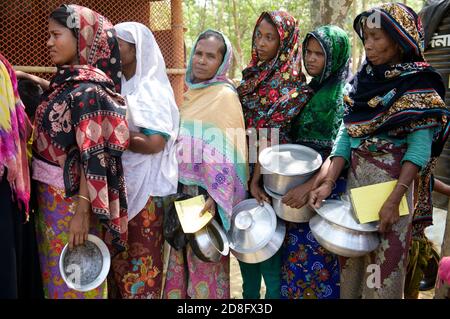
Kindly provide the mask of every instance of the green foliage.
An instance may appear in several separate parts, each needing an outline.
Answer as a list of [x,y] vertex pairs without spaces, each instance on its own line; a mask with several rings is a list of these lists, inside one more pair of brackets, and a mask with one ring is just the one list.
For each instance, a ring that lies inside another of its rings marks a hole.
[[[311,30],[313,25],[311,9],[317,8],[320,1],[314,0],[184,0],[183,4],[184,14],[184,24],[186,29],[185,38],[188,59],[194,41],[200,32],[208,28],[212,28],[222,31],[230,38],[237,56],[234,62],[230,77],[241,78],[241,71],[250,61],[252,38],[255,23],[261,12],[281,9],[290,12],[298,19],[302,38]],[[356,60],[355,70],[360,62],[363,49],[360,40],[353,41],[354,32],[352,27],[354,16],[363,10],[388,1],[370,0],[355,0],[345,19],[339,24],[347,32],[354,46],[354,56]],[[408,0],[404,2],[418,12],[423,6],[425,0]],[[233,2],[236,7],[234,18]]]

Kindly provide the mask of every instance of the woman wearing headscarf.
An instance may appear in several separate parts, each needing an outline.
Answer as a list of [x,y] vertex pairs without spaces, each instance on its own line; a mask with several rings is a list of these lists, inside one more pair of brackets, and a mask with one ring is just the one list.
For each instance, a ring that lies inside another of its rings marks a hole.
[[[314,94],[312,98],[296,118],[292,127],[292,138],[298,144],[308,146],[318,151],[324,160],[329,156],[335,138],[342,120],[344,108],[343,101],[345,84],[349,68],[350,44],[348,37],[344,30],[336,26],[329,25],[320,27],[307,35],[303,42],[303,57],[307,72],[313,77],[309,85],[314,90]],[[281,297],[292,299],[314,298],[323,299],[334,299],[339,298],[339,266],[337,256],[329,252],[319,244],[312,234],[308,223],[287,223],[287,233],[282,254],[282,272]],[[289,191],[282,200],[286,204],[295,208],[303,207],[307,202],[309,192],[313,187],[314,177],[307,182]],[[345,191],[345,185],[340,185],[339,189],[333,190],[336,196]]]
[[40,260],[46,298],[107,298],[106,281],[96,289],[84,293],[72,290],[63,282],[59,271],[58,262],[62,249],[68,241],[70,248],[83,244],[89,233],[101,236],[109,246],[112,256],[125,248],[127,237],[127,207],[125,183],[121,159],[122,154],[128,146],[129,134],[126,118],[126,106],[122,97],[116,92],[120,90],[121,67],[119,49],[113,26],[106,18],[87,8],[75,5],[62,5],[51,13],[49,23],[49,39],[47,43],[52,61],[57,66],[57,70],[36,111],[33,150],[33,177],[37,182],[38,217],[37,222],[37,231]]
[[[341,298],[402,298],[413,219],[412,204],[413,181],[420,171],[419,196],[419,205],[424,205],[430,201],[429,186],[425,185],[429,180],[430,164],[441,152],[448,134],[448,111],[443,100],[445,90],[441,77],[424,59],[422,46],[423,32],[420,20],[413,10],[402,4],[387,3],[362,13],[354,20],[354,28],[364,43],[367,59],[353,80],[351,92],[344,99],[346,110],[331,156],[331,163],[327,171],[327,177],[318,188],[311,192],[310,203],[317,207],[331,192],[337,178],[344,167],[349,166],[347,189],[389,181],[397,180],[396,186],[379,212],[380,220],[379,228],[381,243],[375,251],[363,257],[341,259]],[[408,216],[399,217],[399,205],[403,195],[407,196],[410,212]],[[425,225],[430,223],[430,216],[413,216],[418,224]]]
[[[186,80],[189,90],[185,93],[183,105],[180,111],[181,123],[179,138],[179,180],[185,193],[193,196],[202,194],[208,197],[203,211],[217,212],[214,217],[228,232],[233,207],[245,198],[247,181],[247,157],[245,128],[241,105],[233,85],[227,76],[232,56],[232,47],[227,37],[218,31],[208,30],[200,34],[194,45],[187,69]],[[230,298],[230,289],[229,256],[223,256],[219,262],[204,262],[197,258],[188,244],[185,250],[177,250],[171,248],[164,295],[168,298],[193,298],[226,299]]]
[[128,211],[128,248],[113,259],[112,264],[116,284],[122,298],[145,299],[157,299],[161,297],[163,269],[163,246],[162,225],[164,210],[164,197],[176,193],[178,181],[178,167],[175,144],[177,138],[179,123],[179,114],[171,85],[167,76],[165,63],[158,45],[152,33],[145,25],[134,22],[125,22],[115,26],[121,52],[122,66],[122,94],[127,101],[128,109],[127,113],[130,132],[130,148],[123,154],[122,159],[127,187]]
[[23,274],[27,272],[25,269],[27,265],[23,264],[23,244],[23,224],[27,219],[29,209],[30,191],[30,179],[26,148],[27,141],[31,133],[31,126],[25,112],[25,108],[19,97],[16,76],[12,67],[4,57],[0,54],[0,177],[0,240],[3,246],[2,259],[0,266],[0,299],[15,299],[22,295],[20,287],[23,280]]
[[[311,93],[310,88],[306,84],[306,79],[301,69],[301,46],[298,23],[289,13],[281,11],[263,12],[257,22],[253,33],[252,58],[247,68],[242,71],[243,78],[238,90],[239,96],[243,107],[247,130],[253,134],[258,133],[260,150],[257,145],[250,145],[250,150],[261,152],[265,137],[263,131],[267,129],[266,139],[270,142],[284,144],[292,142],[290,132],[293,120],[300,112],[309,100]],[[261,276],[263,276],[267,287],[266,298],[278,299],[280,295],[280,277],[281,261],[280,254],[278,253],[271,258],[261,263],[255,264],[240,263],[241,271],[243,278],[243,298],[248,299],[258,299],[261,283]],[[252,166],[250,189],[251,194],[258,202],[269,201],[269,196],[262,190],[260,166],[257,164]],[[272,137],[276,140],[278,136],[279,141],[272,141]],[[256,140],[250,136],[249,141]]]

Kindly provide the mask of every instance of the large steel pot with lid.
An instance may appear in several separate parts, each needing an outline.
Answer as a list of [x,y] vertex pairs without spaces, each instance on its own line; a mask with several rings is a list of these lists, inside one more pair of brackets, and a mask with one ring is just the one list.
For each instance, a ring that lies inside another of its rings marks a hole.
[[307,222],[315,215],[315,211],[307,204],[300,208],[299,209],[290,207],[282,202],[282,196],[274,193],[269,190],[265,185],[264,188],[266,192],[272,199],[272,206],[277,216],[282,219],[289,222],[299,223],[303,223]]
[[262,206],[254,199],[249,199],[243,201],[234,207],[231,222],[231,226],[227,235],[230,243],[230,247],[232,254],[239,260],[248,263],[258,263],[266,260],[273,256],[280,248],[284,239],[286,229],[283,221],[277,219],[276,215],[272,207],[267,202]]
[[264,149],[259,156],[259,161],[263,175],[264,185],[272,192],[280,195],[284,195],[291,189],[304,183],[314,175],[317,170],[322,166],[322,158],[320,154],[311,148],[305,146],[293,144],[284,144],[282,145],[277,145]]
[[358,257],[363,256],[373,251],[378,248],[380,242],[377,230],[376,223],[359,224],[353,214],[352,208],[350,202],[339,200],[325,200],[321,208],[316,209],[317,215],[312,218],[309,223],[312,233],[318,242],[329,251],[341,256],[348,257]]

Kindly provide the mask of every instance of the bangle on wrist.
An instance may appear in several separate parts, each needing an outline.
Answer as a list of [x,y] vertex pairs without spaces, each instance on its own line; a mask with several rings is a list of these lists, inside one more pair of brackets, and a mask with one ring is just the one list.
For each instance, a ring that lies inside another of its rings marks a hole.
[[81,195],[80,196],[79,194],[75,196],[79,198],[79,199],[83,199],[90,203],[90,199],[88,197]]
[[409,190],[409,186],[403,183],[397,182],[397,185],[401,186],[405,188],[407,189],[405,190]]

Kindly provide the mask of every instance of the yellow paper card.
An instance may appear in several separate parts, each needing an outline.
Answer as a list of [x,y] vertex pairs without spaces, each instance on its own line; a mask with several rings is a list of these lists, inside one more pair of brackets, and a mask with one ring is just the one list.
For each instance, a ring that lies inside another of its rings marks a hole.
[[205,199],[203,195],[202,195],[185,200],[181,201],[175,201],[175,207],[184,233],[194,233],[196,232],[208,224],[213,217],[209,211],[205,212],[201,217],[200,213],[204,207],[205,203]]
[[[397,180],[382,183],[351,189],[350,191],[353,208],[358,221],[362,224],[379,220],[379,212],[385,202],[396,186]],[[400,216],[408,215],[409,213],[406,196],[403,196],[399,208]]]

